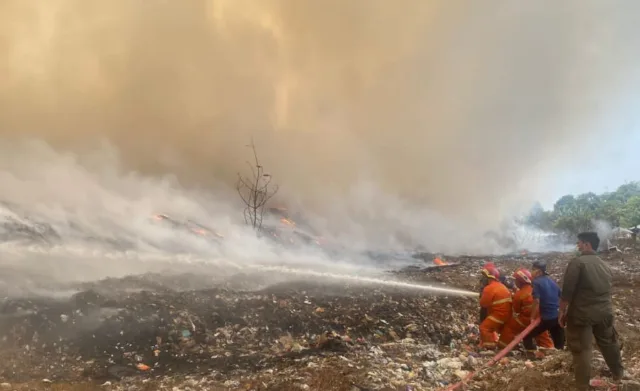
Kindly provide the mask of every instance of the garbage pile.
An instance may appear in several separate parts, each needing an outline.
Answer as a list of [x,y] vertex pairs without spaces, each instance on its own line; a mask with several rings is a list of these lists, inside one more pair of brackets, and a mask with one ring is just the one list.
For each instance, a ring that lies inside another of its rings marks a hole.
[[[291,281],[256,290],[217,286],[192,288],[194,276],[144,275],[77,285],[71,297],[54,298],[38,296],[5,298],[0,307],[0,384],[7,389],[47,389],[58,384],[67,390],[81,384],[82,389],[141,390],[160,389],[177,390],[435,390],[457,382],[493,357],[478,351],[477,300],[469,297],[435,296],[425,292],[321,281]],[[562,352],[534,363],[515,351],[490,370],[478,374],[470,386],[476,390],[566,389],[571,379],[567,366],[569,361],[559,359]],[[609,260],[615,272],[616,293],[614,298],[618,313],[618,329],[625,342],[624,360],[629,373],[640,375],[640,298],[635,291],[640,277],[640,260],[635,256]],[[478,291],[478,268],[486,259],[447,257],[447,267],[414,268],[393,272],[394,278]],[[551,275],[558,278],[571,255],[563,254],[538,255],[549,259]],[[507,273],[530,261],[525,255],[517,258],[492,259]],[[544,380],[543,388],[531,388],[522,382],[522,373]]]

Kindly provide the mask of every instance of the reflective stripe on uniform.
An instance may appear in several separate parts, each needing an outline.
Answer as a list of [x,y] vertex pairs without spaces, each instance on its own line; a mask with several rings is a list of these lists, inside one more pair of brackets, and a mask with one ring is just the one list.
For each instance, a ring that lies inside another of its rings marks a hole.
[[531,304],[529,305],[523,306],[520,308],[525,309],[529,309],[533,307],[533,304]]
[[495,317],[491,315],[486,318],[489,319],[495,322],[500,324],[504,324],[505,322],[500,320]]
[[515,318],[515,321],[521,326],[526,328],[527,324],[526,326],[519,318]]
[[507,298],[499,300],[493,302],[492,305],[496,305],[505,303],[512,302],[512,298],[508,297],[510,298]]

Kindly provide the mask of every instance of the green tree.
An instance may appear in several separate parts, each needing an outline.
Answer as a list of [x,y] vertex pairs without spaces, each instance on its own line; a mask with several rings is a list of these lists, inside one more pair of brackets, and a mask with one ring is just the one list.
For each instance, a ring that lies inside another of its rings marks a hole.
[[531,226],[544,231],[550,231],[553,227],[553,215],[552,211],[546,211],[540,203],[536,203],[531,210],[528,216],[524,219],[524,223]]
[[555,231],[571,234],[590,229],[592,225],[591,222],[594,216],[593,212],[594,208],[591,204],[594,200],[591,192],[577,197],[571,195],[567,195],[559,199],[554,206],[553,215],[553,221],[552,225]]
[[635,196],[640,196],[640,181],[636,181],[634,182],[630,182],[620,186],[614,194],[615,194],[617,198],[626,203],[629,200]]
[[640,195],[636,195],[629,198],[622,208],[621,219],[622,225],[626,227],[631,227],[636,226],[640,224]]
[[546,231],[553,231],[561,234],[574,235],[582,231],[593,229],[595,220],[605,221],[614,227],[631,227],[640,224],[640,181],[624,183],[616,191],[604,193],[599,195],[592,192],[576,195],[566,195],[560,198],[554,205],[552,210],[547,211],[539,204],[534,205],[528,216],[523,220],[527,224]]
[[625,203],[618,198],[617,198],[615,193],[606,193],[601,196],[601,203],[599,208],[596,212],[596,217],[597,219],[609,222],[613,227],[619,226],[625,224],[621,224],[621,219],[623,215],[623,207]]

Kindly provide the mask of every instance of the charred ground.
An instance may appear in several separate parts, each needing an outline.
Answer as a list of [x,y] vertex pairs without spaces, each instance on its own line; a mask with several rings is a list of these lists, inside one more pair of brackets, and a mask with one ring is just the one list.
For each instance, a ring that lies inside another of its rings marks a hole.
[[[0,308],[0,379],[8,389],[73,389],[282,390],[305,389],[316,390],[421,390],[436,389],[456,381],[468,371],[479,368],[488,358],[474,352],[477,341],[477,300],[473,298],[436,296],[422,292],[346,284],[332,281],[291,281],[256,289],[268,275],[238,274],[213,287],[212,277],[200,274],[151,274],[72,285],[42,287],[48,291],[70,292],[55,299],[41,295],[5,297]],[[540,362],[528,363],[517,354],[502,362],[495,370],[478,375],[473,387],[478,390],[565,389],[571,380],[566,353],[559,353]],[[636,292],[640,277],[640,258],[637,250],[628,250],[626,254],[606,256],[615,271],[615,302],[618,313],[618,329],[625,342],[624,360],[630,374],[638,374],[640,363],[640,298]],[[477,269],[486,258],[450,258],[459,265],[437,268],[415,268],[392,272],[390,276],[406,281],[445,285],[461,289],[478,290]],[[539,256],[549,261],[552,275],[558,279],[571,254],[554,253],[494,259],[507,273]],[[606,376],[603,363],[596,356],[596,365],[601,374]],[[17,278],[8,272],[2,278]],[[537,381],[523,382],[528,377]]]

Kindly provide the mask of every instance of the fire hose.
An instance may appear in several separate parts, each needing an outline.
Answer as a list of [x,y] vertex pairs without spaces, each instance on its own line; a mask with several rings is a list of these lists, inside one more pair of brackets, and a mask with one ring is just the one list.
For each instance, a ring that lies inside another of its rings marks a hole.
[[493,365],[499,361],[505,356],[518,344],[540,323],[540,318],[537,318],[530,323],[521,333],[516,336],[512,342],[494,356],[491,360],[486,363],[478,370],[470,373],[464,378],[459,382],[452,385],[445,389],[445,391],[451,391],[455,390],[468,383],[474,376],[478,372],[480,372]]

